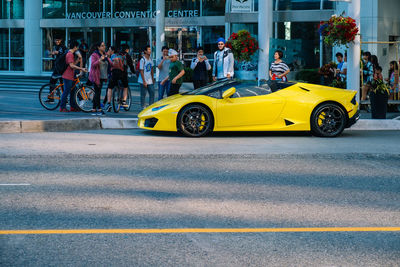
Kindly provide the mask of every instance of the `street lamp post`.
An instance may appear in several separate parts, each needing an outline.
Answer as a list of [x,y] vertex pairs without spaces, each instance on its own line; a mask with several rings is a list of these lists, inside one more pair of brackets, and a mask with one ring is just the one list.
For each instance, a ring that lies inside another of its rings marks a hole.
[[[161,48],[165,45],[165,0],[157,0],[156,3],[156,59],[157,59],[161,58],[162,54]],[[156,76],[158,80],[158,68],[156,68],[157,72]]]
[[[359,89],[360,87],[360,59],[361,43],[361,39],[360,35],[356,35],[354,42],[350,44],[348,51],[348,55],[347,82],[347,88],[353,90],[357,90],[357,100],[359,103],[360,99]],[[355,19],[358,29],[361,34],[360,21],[360,12],[361,8],[360,4],[361,0],[352,0],[348,6],[348,15],[354,19]]]
[[259,45],[260,51],[259,49],[258,70],[258,77],[259,81],[262,79],[268,79],[269,59],[270,36],[272,35],[273,9],[273,0],[264,0],[259,2],[258,23]]

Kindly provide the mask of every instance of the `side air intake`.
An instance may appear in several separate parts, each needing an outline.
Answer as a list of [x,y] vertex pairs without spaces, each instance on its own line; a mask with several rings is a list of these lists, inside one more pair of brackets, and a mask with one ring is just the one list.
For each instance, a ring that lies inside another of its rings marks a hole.
[[285,119],[284,121],[285,121],[286,126],[288,126],[294,124],[294,123],[290,121]]

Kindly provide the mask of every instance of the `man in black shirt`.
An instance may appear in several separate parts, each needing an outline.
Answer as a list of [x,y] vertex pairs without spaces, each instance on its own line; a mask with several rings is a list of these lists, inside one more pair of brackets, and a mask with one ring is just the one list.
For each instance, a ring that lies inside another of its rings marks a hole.
[[50,86],[51,90],[56,87],[57,80],[59,79],[61,84],[63,82],[61,77],[62,75],[62,73],[58,73],[58,71],[56,68],[56,63],[59,58],[69,51],[67,49],[63,43],[62,44],[63,39],[60,37],[56,37],[55,41],[55,45],[52,50],[51,55],[53,59],[53,72],[50,81]]
[[84,39],[81,39],[81,44],[79,46],[79,52],[81,53],[82,59],[83,60],[82,63],[83,67],[86,67],[87,58],[86,58],[88,50],[89,49],[87,44],[86,43]]
[[192,59],[191,65],[191,69],[193,69],[193,79],[194,89],[196,89],[207,85],[208,81],[208,72],[211,68],[209,61],[205,55],[204,57],[204,51],[202,47],[197,48],[197,57]]

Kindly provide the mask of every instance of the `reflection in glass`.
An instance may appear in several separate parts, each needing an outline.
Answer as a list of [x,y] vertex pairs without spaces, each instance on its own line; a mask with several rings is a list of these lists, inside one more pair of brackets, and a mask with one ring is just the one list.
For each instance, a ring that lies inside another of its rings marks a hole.
[[42,14],[43,18],[64,18],[66,17],[65,12],[65,0],[43,0],[43,9]]
[[11,61],[11,65],[10,70],[13,71],[23,71],[24,69],[24,60],[22,59],[12,59]]
[[24,17],[24,0],[11,0],[13,1],[7,0],[0,0],[0,19],[23,19]]
[[[321,0],[278,0],[278,10],[313,10],[320,9],[321,5]],[[335,7],[335,2],[334,2],[330,0],[323,0],[323,9],[334,9]]]
[[8,57],[9,55],[9,33],[8,29],[0,29],[0,57]]
[[68,13],[79,12],[103,12],[103,0],[92,0],[88,1],[86,0],[68,0]]
[[224,16],[225,14],[225,0],[202,0],[203,2],[203,6],[202,15],[205,16]]
[[65,39],[65,32],[66,34],[65,28],[44,28],[42,32],[43,32],[42,39],[43,48],[42,49],[43,67],[43,71],[52,71],[53,67],[53,59],[51,55],[51,53],[54,49],[55,43],[55,39],[58,38],[62,38],[63,40],[62,44],[66,45],[65,44],[64,37]]
[[115,0],[113,1],[114,5],[113,11],[145,11],[150,10],[150,0]]
[[213,60],[213,54],[217,49],[217,39],[220,37],[224,37],[225,35],[225,27],[223,26],[206,26],[202,27],[202,37],[204,52],[208,59]]
[[10,39],[11,48],[11,57],[24,57],[24,29],[11,29],[11,36],[10,34],[11,40]]
[[0,70],[3,70],[8,71],[9,69],[9,60],[7,59],[0,59]]

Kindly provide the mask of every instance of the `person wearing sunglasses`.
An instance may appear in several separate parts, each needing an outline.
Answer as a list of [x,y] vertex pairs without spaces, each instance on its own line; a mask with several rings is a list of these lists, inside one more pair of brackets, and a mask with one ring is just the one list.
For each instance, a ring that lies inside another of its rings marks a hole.
[[217,40],[218,50],[214,53],[213,72],[213,81],[215,81],[227,78],[233,78],[234,74],[234,57],[232,52],[230,48],[225,47],[225,39],[221,37]]

